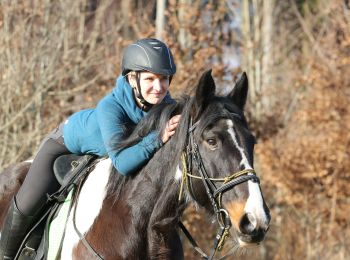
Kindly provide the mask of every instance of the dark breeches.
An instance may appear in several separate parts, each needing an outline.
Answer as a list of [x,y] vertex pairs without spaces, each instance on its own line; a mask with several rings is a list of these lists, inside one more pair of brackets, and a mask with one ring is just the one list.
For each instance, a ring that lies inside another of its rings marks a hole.
[[70,153],[64,144],[63,137],[63,123],[48,135],[43,141],[26,177],[21,187],[16,196],[16,200],[18,208],[25,216],[33,216],[40,211],[46,200],[47,194],[51,194],[56,191],[60,187],[54,175],[53,169],[53,165],[56,158],[61,155]]

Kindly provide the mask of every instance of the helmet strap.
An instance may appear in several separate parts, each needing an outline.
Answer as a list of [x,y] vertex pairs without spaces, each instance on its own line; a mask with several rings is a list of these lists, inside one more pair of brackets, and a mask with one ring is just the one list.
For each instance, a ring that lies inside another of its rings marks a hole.
[[136,83],[137,87],[136,96],[139,100],[142,105],[142,110],[146,110],[150,109],[153,105],[146,101],[143,96],[141,91],[140,78],[140,73],[138,70],[136,73]]

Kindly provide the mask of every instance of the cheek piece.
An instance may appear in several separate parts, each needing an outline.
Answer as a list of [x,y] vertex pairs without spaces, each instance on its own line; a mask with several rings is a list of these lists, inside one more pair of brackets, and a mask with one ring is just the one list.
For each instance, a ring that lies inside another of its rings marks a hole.
[[142,110],[147,109],[147,110],[151,108],[154,105],[152,104],[151,104],[145,100],[143,96],[141,91],[140,80],[140,72],[136,72],[136,80],[137,86],[136,97],[141,101],[139,102],[143,105]]

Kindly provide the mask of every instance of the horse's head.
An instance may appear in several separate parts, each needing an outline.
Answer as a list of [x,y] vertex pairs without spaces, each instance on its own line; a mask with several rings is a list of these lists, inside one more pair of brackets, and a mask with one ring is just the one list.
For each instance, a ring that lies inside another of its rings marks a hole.
[[189,190],[192,197],[196,202],[210,211],[218,215],[218,220],[222,227],[233,226],[241,246],[257,244],[263,240],[268,229],[270,220],[269,210],[265,203],[259,184],[259,179],[255,174],[253,166],[253,153],[255,141],[254,137],[248,128],[243,112],[246,101],[248,88],[248,82],[245,72],[234,87],[231,93],[224,97],[215,96],[215,83],[209,70],[201,78],[197,87],[195,96],[189,109],[188,118],[188,140],[185,154],[188,163],[183,166],[190,173],[187,178]]

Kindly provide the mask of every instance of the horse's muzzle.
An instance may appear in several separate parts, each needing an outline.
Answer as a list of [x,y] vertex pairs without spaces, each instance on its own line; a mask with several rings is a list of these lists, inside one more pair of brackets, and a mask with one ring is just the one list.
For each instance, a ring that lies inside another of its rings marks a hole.
[[238,237],[238,238],[244,247],[247,244],[257,244],[264,240],[266,234],[269,228],[270,217],[268,214],[268,218],[263,221],[259,221],[253,214],[247,213],[242,216],[242,217],[239,224]]

